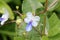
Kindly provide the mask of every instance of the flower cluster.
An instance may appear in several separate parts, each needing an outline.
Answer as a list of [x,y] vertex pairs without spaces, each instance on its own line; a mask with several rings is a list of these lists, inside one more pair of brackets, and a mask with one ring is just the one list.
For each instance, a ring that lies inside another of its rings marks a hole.
[[29,12],[27,13],[26,14],[27,17],[24,19],[25,23],[27,23],[26,30],[28,32],[32,30],[32,26],[35,27],[37,26],[39,21],[40,21],[40,17],[39,16],[35,16],[31,14],[33,13]]
[[9,16],[9,11],[8,13],[7,9],[3,8],[4,12],[2,16],[0,17],[1,25],[2,25],[8,20]]

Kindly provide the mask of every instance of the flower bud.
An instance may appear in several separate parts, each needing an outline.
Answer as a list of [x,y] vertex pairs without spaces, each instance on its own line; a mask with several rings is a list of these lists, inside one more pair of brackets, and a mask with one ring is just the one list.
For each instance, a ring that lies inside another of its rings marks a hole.
[[16,22],[18,24],[20,24],[22,21],[22,19],[17,19]]

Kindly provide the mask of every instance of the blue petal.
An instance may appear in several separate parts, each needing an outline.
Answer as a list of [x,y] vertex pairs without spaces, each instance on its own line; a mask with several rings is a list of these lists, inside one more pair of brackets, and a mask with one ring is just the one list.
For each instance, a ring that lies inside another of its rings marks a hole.
[[0,21],[3,21],[4,19],[5,18],[0,18]]
[[29,22],[26,27],[26,31],[28,32],[32,30],[32,22]]

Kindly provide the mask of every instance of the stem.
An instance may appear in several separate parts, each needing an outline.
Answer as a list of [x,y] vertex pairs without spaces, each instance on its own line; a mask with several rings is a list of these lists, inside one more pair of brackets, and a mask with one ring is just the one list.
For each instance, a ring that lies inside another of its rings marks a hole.
[[[46,13],[45,13],[44,18],[44,24],[43,33],[45,36],[45,32],[46,22]],[[45,7],[45,12],[47,11],[48,4],[48,0],[46,0]]]
[[6,24],[15,22],[17,21],[14,20],[10,21],[4,24]]
[[46,0],[45,5],[45,9],[42,13],[44,14],[44,23],[42,24],[44,24],[42,32],[42,36],[45,35],[45,31],[46,23],[46,15],[48,4],[48,0]]
[[43,33],[45,36],[45,32],[46,22],[46,15],[44,15],[44,24]]
[[48,0],[46,0],[45,5],[45,10],[44,10],[38,13],[44,14],[47,10],[48,6]]
[[18,15],[22,17],[22,15],[19,11],[15,11],[13,12],[18,13]]
[[45,5],[45,13],[47,10],[48,4],[48,0],[46,0]]
[[23,14],[21,14],[18,10],[13,12],[17,13],[20,17],[21,17],[24,22],[24,19],[22,18]]

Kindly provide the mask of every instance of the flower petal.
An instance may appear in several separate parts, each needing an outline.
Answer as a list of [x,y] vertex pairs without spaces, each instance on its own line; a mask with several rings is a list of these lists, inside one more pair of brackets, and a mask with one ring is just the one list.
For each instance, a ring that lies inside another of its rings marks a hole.
[[5,11],[1,18],[8,19],[9,17],[9,13],[6,9]]
[[23,20],[27,23],[28,23],[32,20],[30,19],[32,18],[28,17]]
[[3,21],[5,19],[1,18],[0,17],[0,21]]
[[35,16],[35,20],[34,18],[35,21],[40,21],[40,17],[39,16]]
[[27,15],[25,16],[29,17],[33,16],[31,12],[29,12],[25,14]]
[[5,10],[5,11],[1,18],[5,19],[2,21],[1,20],[1,24],[2,26],[5,22],[6,21],[7,21],[9,17],[9,14],[7,10]]
[[32,30],[32,22],[29,22],[26,27],[26,31],[28,32]]
[[33,21],[32,24],[32,26],[36,27],[38,24],[38,22]]

